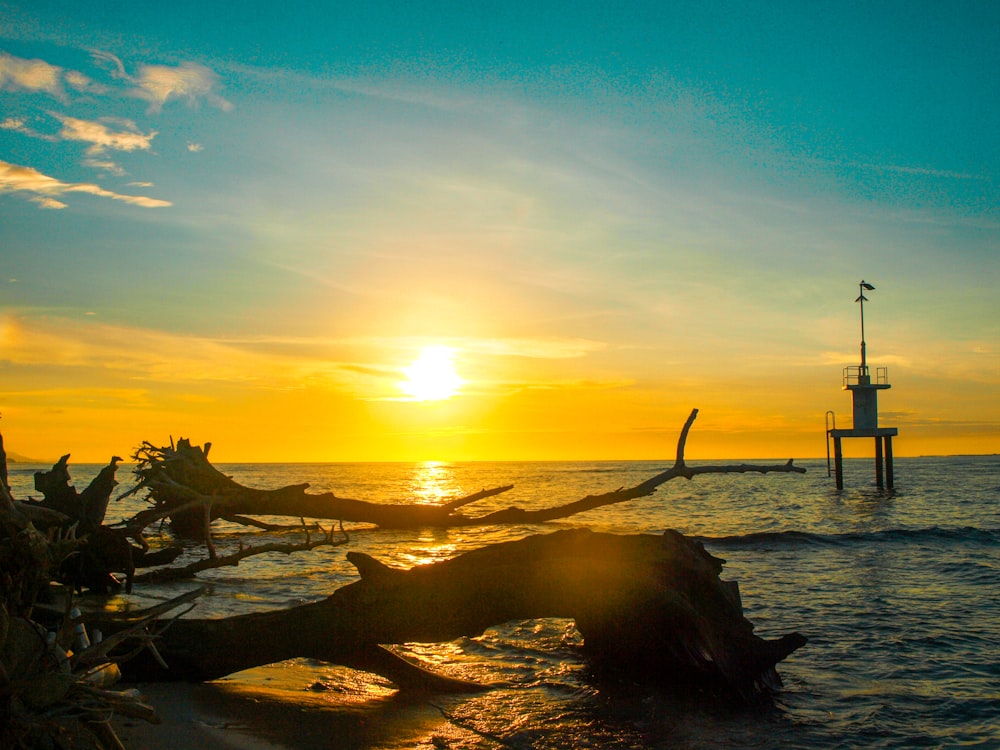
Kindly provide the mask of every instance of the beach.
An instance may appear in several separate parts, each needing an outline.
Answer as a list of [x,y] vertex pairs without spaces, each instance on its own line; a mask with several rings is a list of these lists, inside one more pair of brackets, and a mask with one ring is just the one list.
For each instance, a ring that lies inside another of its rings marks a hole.
[[162,750],[173,750],[177,748],[201,748],[205,750],[276,750],[288,745],[275,744],[255,735],[250,726],[240,726],[238,715],[225,715],[221,710],[208,708],[211,696],[218,691],[209,685],[160,683],[137,685],[147,704],[154,707],[161,721],[155,724],[134,718],[116,717],[113,726],[122,743],[129,749]]
[[358,705],[347,702],[332,702],[328,697],[312,693],[303,685],[301,695],[291,699],[286,692],[227,681],[203,684],[163,683],[136,685],[148,703],[156,709],[161,721],[155,724],[132,718],[115,718],[115,731],[128,750],[178,750],[182,748],[198,748],[202,750],[282,750],[338,747],[347,749],[420,747],[420,737],[437,736],[435,725],[443,723],[443,716],[425,703],[393,698]]
[[447,747],[450,740],[474,738],[476,734],[451,724],[436,706],[441,696],[399,694],[380,676],[331,665],[293,660],[257,668],[209,683],[166,682],[133,684],[121,683],[119,689],[137,689],[161,719],[159,724],[123,717],[115,718],[114,729],[128,750],[177,750],[196,747],[200,750],[311,750],[329,749],[360,750]]

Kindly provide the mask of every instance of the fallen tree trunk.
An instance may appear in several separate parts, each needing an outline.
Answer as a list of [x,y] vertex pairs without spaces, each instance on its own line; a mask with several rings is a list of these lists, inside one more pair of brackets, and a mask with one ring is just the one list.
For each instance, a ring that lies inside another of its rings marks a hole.
[[285,610],[214,619],[178,619],[158,638],[157,647],[168,668],[147,653],[121,665],[125,675],[138,680],[210,680],[249,668],[294,657],[305,657],[372,671],[395,681],[399,686],[451,690],[469,688],[469,684],[434,675],[392,655],[381,644],[450,641],[460,637],[481,635],[487,628],[513,620],[553,617],[573,618],[584,639],[584,652],[597,668],[674,683],[717,686],[747,697],[780,683],[774,666],[806,641],[796,632],[771,641],[758,638],[743,614],[737,585],[718,578],[723,564],[697,543],[674,531],[662,535],[616,535],[576,529],[488,546],[443,562],[405,570],[390,568],[364,553],[348,553],[362,579],[339,589],[322,601]]
[[178,533],[206,536],[207,522],[218,518],[239,521],[241,516],[272,515],[371,523],[384,528],[453,527],[496,524],[539,523],[568,517],[578,513],[650,495],[663,483],[679,477],[690,479],[700,474],[721,473],[804,473],[805,469],[793,465],[792,461],[776,465],[687,466],[683,458],[686,439],[698,412],[695,408],[681,430],[674,466],[630,488],[623,488],[556,506],[534,510],[512,507],[479,516],[471,516],[456,512],[463,506],[509,491],[513,485],[488,489],[438,505],[379,503],[340,497],[333,493],[309,494],[307,482],[268,491],[245,487],[219,471],[208,460],[210,442],[202,449],[184,438],[168,448],[145,443],[134,456],[140,481],[134,491],[145,489],[153,507],[136,515],[128,524],[132,533],[140,533],[145,526],[168,516]]

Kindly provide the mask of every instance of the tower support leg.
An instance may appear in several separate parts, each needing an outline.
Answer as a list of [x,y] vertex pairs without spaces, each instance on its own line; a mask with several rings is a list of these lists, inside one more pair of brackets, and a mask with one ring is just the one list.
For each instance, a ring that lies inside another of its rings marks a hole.
[[882,437],[875,437],[875,462],[876,484],[877,488],[881,490],[884,486],[883,469],[883,460]]
[[834,436],[834,452],[835,474],[836,486],[837,490],[843,490],[843,463],[842,442],[841,438]]
[[886,435],[884,439],[885,441],[885,458],[886,474],[887,488],[890,490],[894,489],[894,472],[893,463],[892,440],[892,435]]

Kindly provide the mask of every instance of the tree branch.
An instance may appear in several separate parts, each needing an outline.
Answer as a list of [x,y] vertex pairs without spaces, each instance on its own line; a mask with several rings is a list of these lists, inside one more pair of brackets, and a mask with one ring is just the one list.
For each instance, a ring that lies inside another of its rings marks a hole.
[[[780,465],[688,466],[684,457],[686,442],[699,411],[693,408],[679,434],[674,466],[630,488],[620,488],[614,491],[539,510],[512,507],[478,516],[463,515],[457,510],[477,501],[509,491],[513,485],[488,489],[436,505],[413,503],[389,504],[339,497],[333,493],[309,494],[307,482],[272,490],[261,490],[242,486],[220,472],[207,461],[207,453],[183,438],[169,448],[154,448],[148,441],[135,457],[139,465],[136,471],[156,507],[147,518],[170,517],[173,524],[183,532],[204,534],[204,524],[214,518],[253,515],[284,515],[372,523],[384,528],[440,527],[522,523],[542,523],[571,516],[586,511],[650,495],[662,484],[678,477],[692,478],[700,474],[757,472],[764,473],[804,473],[806,469],[794,466],[792,461]],[[203,516],[211,504],[211,516]]]
[[213,554],[214,547],[207,558],[182,566],[170,568],[159,568],[137,576],[136,581],[144,583],[158,583],[189,578],[204,570],[229,566],[236,566],[243,560],[256,555],[274,552],[286,554],[311,550],[323,546],[341,546],[349,543],[349,538],[341,523],[340,527],[341,539],[334,539],[334,529],[325,532],[320,526],[322,536],[318,539],[310,539],[309,528],[305,528],[306,540],[300,543],[268,543],[243,547],[242,542],[236,552],[226,555]]

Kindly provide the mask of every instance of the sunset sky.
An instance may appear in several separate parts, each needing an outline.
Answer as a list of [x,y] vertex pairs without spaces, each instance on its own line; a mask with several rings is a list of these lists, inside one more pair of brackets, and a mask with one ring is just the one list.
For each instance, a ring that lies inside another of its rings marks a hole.
[[[0,4],[0,425],[8,450],[32,457],[97,461],[181,436],[212,444],[215,461],[270,461],[669,458],[690,408],[702,410],[688,444],[688,459],[823,456],[825,411],[850,427],[850,396],[841,390],[842,368],[859,363],[858,282],[872,283],[864,313],[869,365],[887,367],[892,389],[880,395],[881,425],[899,427],[896,454],[1000,453],[1000,2],[517,2],[120,2],[33,0]],[[436,400],[419,400],[411,376],[437,357],[448,383]],[[871,455],[872,446],[847,441],[848,455]]]

